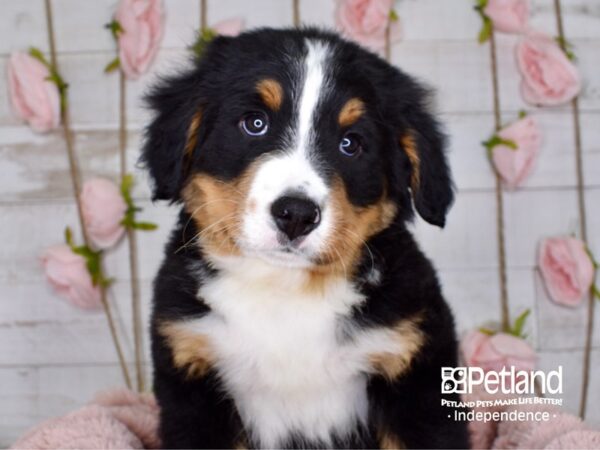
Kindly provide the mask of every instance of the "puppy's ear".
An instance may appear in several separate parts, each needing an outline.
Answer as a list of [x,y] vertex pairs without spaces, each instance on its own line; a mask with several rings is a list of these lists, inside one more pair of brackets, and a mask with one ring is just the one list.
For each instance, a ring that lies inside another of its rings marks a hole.
[[189,173],[189,169],[196,152],[200,151],[202,135],[206,128],[204,122],[206,108],[216,88],[211,76],[221,62],[221,52],[231,39],[218,36],[206,49],[201,59],[194,62],[194,66],[182,74],[162,79],[150,92],[146,97],[146,102],[156,115],[146,129],[145,140],[140,161],[148,170],[153,180],[153,199],[169,200],[175,202],[180,201],[180,192]]
[[429,92],[411,77],[396,69],[388,66],[388,74],[392,76],[378,89],[386,93],[384,102],[385,106],[383,113],[392,127],[394,138],[402,153],[399,158],[400,162],[401,180],[397,187],[401,189],[408,189],[403,186],[410,186],[414,206],[419,215],[429,223],[444,227],[446,214],[453,200],[453,185],[444,151],[446,140],[439,124],[428,109]]
[[453,186],[448,165],[444,151],[446,140],[437,121],[425,108],[423,104],[416,104],[405,113],[406,126],[399,137],[401,148],[405,153],[410,163],[410,185],[414,206],[421,217],[429,223],[441,227],[445,225],[446,214],[453,201]]

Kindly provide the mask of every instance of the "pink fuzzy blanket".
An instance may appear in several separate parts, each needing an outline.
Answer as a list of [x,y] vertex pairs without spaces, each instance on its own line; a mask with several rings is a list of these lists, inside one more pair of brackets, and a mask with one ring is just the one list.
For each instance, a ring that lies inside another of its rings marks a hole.
[[[161,446],[157,435],[158,417],[158,408],[153,397],[147,394],[139,394],[123,389],[119,389],[99,394],[91,404],[65,416],[48,420],[40,424],[28,432],[13,445],[12,449],[144,449],[155,449]],[[473,448],[513,449],[600,449],[600,432],[587,429],[582,421],[555,408],[541,405],[516,405],[509,408],[524,411],[549,411],[554,417],[547,422],[470,422],[470,431]],[[478,411],[503,411],[507,408],[489,408]]]

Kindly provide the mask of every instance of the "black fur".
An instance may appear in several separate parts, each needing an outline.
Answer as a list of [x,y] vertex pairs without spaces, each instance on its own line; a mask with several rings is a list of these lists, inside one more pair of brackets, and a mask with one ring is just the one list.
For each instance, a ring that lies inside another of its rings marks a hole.
[[[435,119],[427,111],[427,93],[415,80],[374,55],[332,34],[316,30],[276,30],[262,29],[233,38],[216,38],[193,68],[182,75],[166,79],[149,96],[150,105],[158,113],[148,129],[142,157],[154,180],[154,198],[178,202],[189,175],[202,172],[223,180],[235,179],[259,155],[281,147],[285,128],[295,113],[288,99],[272,117],[270,138],[250,140],[240,134],[236,124],[242,114],[260,107],[258,98],[250,95],[256,82],[264,77],[276,78],[287,91],[293,89],[288,67],[306,52],[303,42],[307,38],[327,41],[335,50],[335,86],[317,122],[320,166],[327,180],[336,175],[343,179],[350,201],[357,206],[373,205],[384,192],[398,204],[398,213],[392,225],[368,241],[372,253],[366,252],[355,280],[368,299],[353,311],[352,320],[364,328],[389,326],[424,311],[421,327],[427,338],[408,374],[392,382],[373,375],[368,381],[369,429],[358,428],[352,436],[334,438],[335,447],[377,448],[380,430],[392,432],[409,448],[468,448],[467,426],[447,417],[454,411],[441,406],[441,366],[457,366],[457,346],[451,312],[442,297],[436,273],[407,230],[404,222],[412,217],[412,205],[425,220],[442,227],[453,197],[451,180],[443,149],[445,140]],[[198,246],[185,246],[198,232],[190,215],[183,212],[166,248],[166,257],[156,279],[152,323],[152,349],[154,364],[154,388],[161,407],[161,437],[166,448],[229,448],[241,443],[252,446],[235,407],[235,401],[224,389],[215,370],[198,379],[189,380],[173,364],[170,349],[156,329],[165,320],[201,317],[210,310],[196,295],[199,287],[205,280],[220,274],[210,267]],[[350,164],[334,150],[344,132],[336,124],[337,112],[351,94],[365,100],[368,114],[351,129],[365,137],[367,149],[361,159]],[[400,143],[400,136],[412,132],[420,155],[420,185],[411,198],[410,181],[413,168]],[[203,114],[197,146],[189,162],[185,160],[184,150],[189,123],[200,108]],[[289,447],[324,447],[324,443],[307,441],[302,435],[295,435],[282,445]],[[383,279],[376,287],[362,281],[373,262],[381,270]],[[458,400],[456,395],[444,398]]]

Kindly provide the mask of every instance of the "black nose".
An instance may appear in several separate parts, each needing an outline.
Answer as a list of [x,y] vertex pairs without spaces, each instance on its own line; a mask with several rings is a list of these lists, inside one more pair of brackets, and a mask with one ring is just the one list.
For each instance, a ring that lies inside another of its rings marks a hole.
[[294,197],[290,196],[283,196],[278,199],[272,204],[271,213],[278,228],[291,240],[308,234],[317,227],[321,219],[321,211],[317,204],[305,198]]

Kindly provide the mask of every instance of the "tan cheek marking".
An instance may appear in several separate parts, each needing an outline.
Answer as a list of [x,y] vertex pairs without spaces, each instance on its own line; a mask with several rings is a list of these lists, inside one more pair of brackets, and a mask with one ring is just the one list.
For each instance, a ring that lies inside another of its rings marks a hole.
[[267,107],[274,111],[278,111],[280,108],[283,101],[283,91],[282,87],[280,83],[273,79],[264,79],[257,84],[256,88],[263,101]]
[[257,160],[239,177],[234,180],[225,182],[205,174],[198,174],[192,177],[183,191],[184,204],[187,212],[191,215],[199,230],[199,243],[206,251],[224,255],[239,255],[240,251],[237,245],[237,237],[241,231],[242,219],[251,183],[259,164],[260,160]]
[[338,117],[338,122],[341,127],[346,127],[351,125],[355,123],[363,114],[365,110],[365,106],[362,100],[356,98],[352,98],[348,100],[341,110]]
[[203,376],[214,365],[215,357],[210,343],[208,337],[202,334],[194,333],[185,327],[182,323],[172,322],[165,322],[159,328],[159,333],[166,338],[167,342],[170,347],[172,352],[173,364],[179,369],[185,370],[187,378],[198,378]]
[[412,133],[408,133],[401,138],[401,144],[411,164],[412,169],[411,176],[411,189],[416,192],[420,184],[420,159],[417,148],[415,140]]
[[315,274],[328,275],[342,275],[351,277],[358,264],[362,249],[365,243],[370,237],[389,226],[396,215],[397,209],[394,203],[384,194],[378,202],[367,207],[356,207],[350,203],[342,180],[338,178],[333,182],[331,194],[334,211],[334,226],[336,231],[328,243],[326,248],[321,257],[320,265],[314,269]]
[[424,335],[419,326],[421,319],[418,317],[401,321],[391,328],[392,337],[398,344],[398,352],[390,352],[374,353],[369,356],[369,360],[374,370],[390,381],[392,381],[400,376],[408,370],[413,360],[424,344]]
[[405,449],[406,447],[400,440],[397,436],[389,432],[378,432],[379,447],[384,450]]

